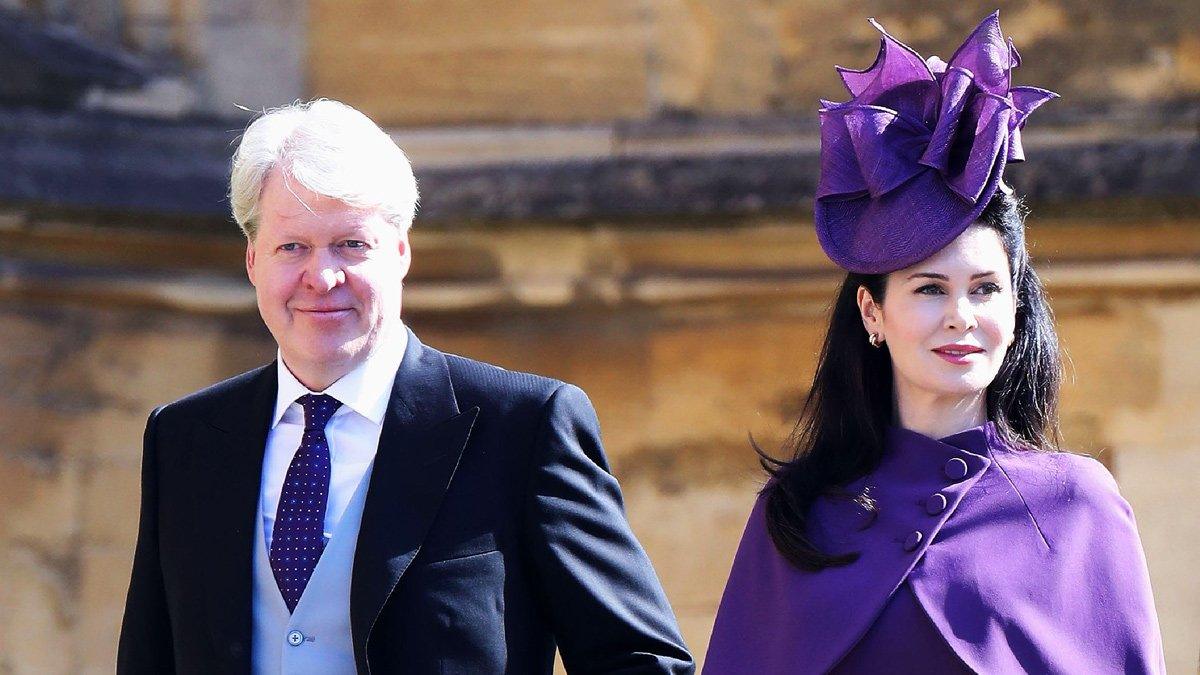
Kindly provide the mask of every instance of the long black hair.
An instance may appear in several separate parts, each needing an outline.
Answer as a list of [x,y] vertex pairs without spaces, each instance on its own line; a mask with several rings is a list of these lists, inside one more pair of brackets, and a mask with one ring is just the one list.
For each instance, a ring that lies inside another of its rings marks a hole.
[[[808,536],[806,518],[813,501],[823,495],[853,498],[869,510],[875,509],[867,495],[847,495],[842,487],[874,470],[883,458],[885,429],[892,422],[893,372],[888,349],[869,346],[857,302],[858,287],[865,287],[878,304],[884,301],[887,276],[848,273],[837,296],[811,388],[785,449],[792,459],[776,460],[757,447],[763,467],[771,477],[762,493],[768,530],[778,550],[796,567],[812,570],[852,563],[859,554],[822,552]],[[1031,267],[1024,237],[1024,208],[1017,198],[998,191],[983,211],[978,221],[998,232],[1008,257],[1016,303],[1014,340],[986,394],[986,415],[1006,441],[1024,449],[1045,451],[1057,448],[1059,438],[1057,408],[1062,369],[1053,318],[1040,280]]]

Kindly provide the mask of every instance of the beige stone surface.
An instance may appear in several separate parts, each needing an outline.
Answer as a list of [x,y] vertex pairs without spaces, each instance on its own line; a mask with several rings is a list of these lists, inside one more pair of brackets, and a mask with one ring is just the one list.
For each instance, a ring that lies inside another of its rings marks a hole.
[[64,451],[95,465],[137,466],[140,461],[142,447],[140,433],[135,437],[131,436],[131,430],[144,429],[151,407],[167,399],[164,398],[140,398],[126,402],[120,407],[109,408],[75,416],[62,422]]
[[707,438],[720,438],[744,448],[747,431],[779,438],[800,399],[799,391],[806,388],[811,376],[810,364],[814,340],[799,326],[778,321],[765,322],[730,322],[719,325],[688,326],[662,332],[650,347],[653,364],[652,374],[662,385],[655,387],[654,407],[645,427],[652,433],[644,442],[652,445],[695,441]]
[[1197,656],[1200,652],[1200,586],[1196,582],[1196,570],[1200,568],[1200,548],[1194,544],[1200,540],[1200,519],[1195,508],[1197,480],[1200,475],[1200,445],[1189,444],[1166,447],[1130,445],[1118,447],[1116,466],[1122,492],[1134,510],[1149,568],[1167,657],[1167,670],[1171,673],[1194,672],[1197,668]]
[[[129,518],[129,514],[138,514],[140,502],[140,461],[135,460],[122,462],[102,461],[92,461],[87,467],[81,488],[80,508],[81,512],[80,543],[85,547],[118,550],[124,555],[125,551],[136,538],[138,524],[136,518]],[[137,426],[126,426],[119,436],[126,439]],[[140,460],[140,444],[137,452]]]
[[73,595],[75,580],[70,558],[46,553],[29,546],[16,545],[9,539],[0,549],[0,569],[6,590],[3,597],[5,605],[0,607],[0,644],[6,647],[0,655],[0,668],[14,675],[72,674],[76,668],[76,648],[72,631],[78,612]]
[[396,124],[505,120],[541,120],[582,121],[644,114],[647,88],[647,26],[641,16],[643,3],[631,0],[577,3],[554,0],[412,0],[405,2],[343,2],[319,0],[311,3],[308,65],[310,94],[341,99],[359,107],[378,121]]
[[[833,65],[864,69],[874,60],[879,35],[865,20],[872,16],[923,54],[948,58],[977,22],[999,6],[995,2],[934,0],[917,4],[887,0],[849,0],[837,3],[808,0],[426,0],[314,0],[122,0],[114,5],[89,0],[71,11],[51,9],[110,42],[119,39],[153,54],[178,56],[185,66],[185,108],[228,117],[239,104],[253,109],[323,95],[348,101],[386,124],[447,126],[475,122],[601,122],[653,118],[671,112],[729,115],[814,112],[819,98],[845,98]],[[1189,28],[1200,24],[1200,4],[1175,0],[1122,1],[1014,0],[1000,3],[1003,27],[1027,57],[1017,76],[1018,83],[1050,87],[1076,105],[1189,99],[1200,92],[1200,42]]]
[[[1111,422],[1113,442],[1137,446],[1157,446],[1167,448],[1190,447],[1200,455],[1200,418],[1195,411],[1196,405],[1200,400],[1200,352],[1186,347],[1193,338],[1193,326],[1200,325],[1200,302],[1190,299],[1159,303],[1151,306],[1147,312],[1147,320],[1160,337],[1159,370],[1154,374],[1159,389],[1156,406],[1144,409],[1130,408],[1120,410]],[[1136,377],[1145,377],[1144,373],[1138,372]]]
[[[678,613],[701,614],[711,620],[733,560],[734,549],[730,544],[740,538],[761,481],[753,472],[752,462],[745,462],[745,475],[740,479],[717,484],[700,483],[665,495],[651,483],[634,479],[622,480],[631,525],[654,560],[656,569]],[[747,447],[729,448],[730,455],[749,454]],[[663,527],[667,523],[678,523],[678,527]]]
[[666,108],[678,110],[700,110],[721,114],[741,114],[769,111],[780,93],[777,68],[780,57],[780,41],[777,3],[760,0],[659,0],[648,3],[654,38],[650,47],[654,56],[652,74],[656,101]]
[[86,545],[82,547],[79,564],[78,619],[74,637],[78,655],[78,674],[92,674],[111,673],[116,660],[117,646],[115,636],[122,619],[132,560],[132,551],[127,542],[123,540],[120,545]]
[[1059,317],[1059,333],[1062,346],[1067,358],[1067,374],[1077,386],[1064,387],[1063,406],[1074,411],[1092,413],[1103,420],[1103,413],[1115,409],[1152,409],[1161,404],[1162,343],[1159,324],[1151,319],[1148,308],[1129,300],[1101,299],[1097,308],[1078,313],[1065,313]]
[[[948,57],[978,21],[997,5],[938,0],[917,6],[885,0],[821,3],[808,0],[603,0],[581,4],[567,0],[358,2],[311,2],[307,60],[309,94],[345,99],[386,123],[440,125],[476,121],[600,121],[653,117],[672,109],[720,116],[815,110],[817,98],[844,99],[833,65],[867,68],[875,56],[879,35],[865,20],[871,16],[923,53]],[[1026,0],[1003,5],[1002,24],[1028,58],[1017,76],[1019,83],[1050,86],[1075,103],[1166,100],[1194,95],[1200,88],[1196,38],[1186,28],[1200,21],[1196,4],[1162,0],[1134,4],[1110,0],[1083,5],[1065,0]]]
[[132,410],[145,409],[147,403],[168,401],[186,392],[189,384],[201,383],[217,369],[222,343],[211,330],[195,333],[164,326],[165,330],[107,332],[98,336],[81,357],[80,368],[88,373],[97,392],[127,404]]
[[20,456],[21,446],[16,444],[16,449],[0,455],[0,493],[3,497],[4,508],[0,510],[0,532],[7,542],[55,556],[69,556],[76,545],[80,527],[79,511],[84,468],[80,462],[63,458],[53,449],[44,450],[46,454]]

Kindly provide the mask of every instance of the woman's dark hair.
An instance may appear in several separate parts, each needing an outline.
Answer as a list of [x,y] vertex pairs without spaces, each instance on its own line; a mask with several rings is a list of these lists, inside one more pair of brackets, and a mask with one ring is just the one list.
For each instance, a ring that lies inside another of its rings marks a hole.
[[[807,535],[807,514],[814,501],[822,495],[854,499],[871,512],[875,508],[867,495],[848,495],[842,487],[874,470],[882,458],[886,428],[892,422],[893,374],[888,349],[869,346],[857,302],[858,287],[865,287],[877,303],[884,303],[886,275],[847,274],[833,306],[830,324],[820,355],[812,387],[805,400],[796,426],[785,448],[792,456],[787,462],[773,459],[756,446],[764,468],[772,476],[762,493],[768,530],[778,550],[796,567],[812,570],[847,564],[857,559],[858,553],[833,553],[820,550]],[[978,221],[998,232],[1008,257],[1016,300],[1015,338],[986,394],[986,415],[1007,442],[1033,450],[1056,449],[1058,437],[1057,403],[1062,370],[1054,322],[1040,280],[1031,267],[1024,239],[1024,209],[1019,199],[998,191],[983,211]]]

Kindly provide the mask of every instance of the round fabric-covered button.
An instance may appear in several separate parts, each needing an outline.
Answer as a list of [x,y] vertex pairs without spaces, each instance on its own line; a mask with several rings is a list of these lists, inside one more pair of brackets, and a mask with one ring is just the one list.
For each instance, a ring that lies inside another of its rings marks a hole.
[[934,493],[926,502],[926,510],[929,515],[938,515],[946,509],[948,504],[947,498],[942,493]]
[[968,470],[968,466],[964,460],[960,458],[952,458],[944,465],[944,471],[947,477],[956,481],[961,480],[966,477]]
[[910,552],[916,549],[920,544],[923,539],[923,534],[919,531],[913,531],[907,538],[904,544],[904,549]]

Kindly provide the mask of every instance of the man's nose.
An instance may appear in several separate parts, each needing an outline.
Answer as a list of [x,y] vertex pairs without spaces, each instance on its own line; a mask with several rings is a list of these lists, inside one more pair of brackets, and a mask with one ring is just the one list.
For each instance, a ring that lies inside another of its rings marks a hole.
[[338,262],[335,256],[322,250],[316,250],[313,254],[309,265],[305,271],[305,284],[316,292],[325,293],[345,282],[345,273]]

